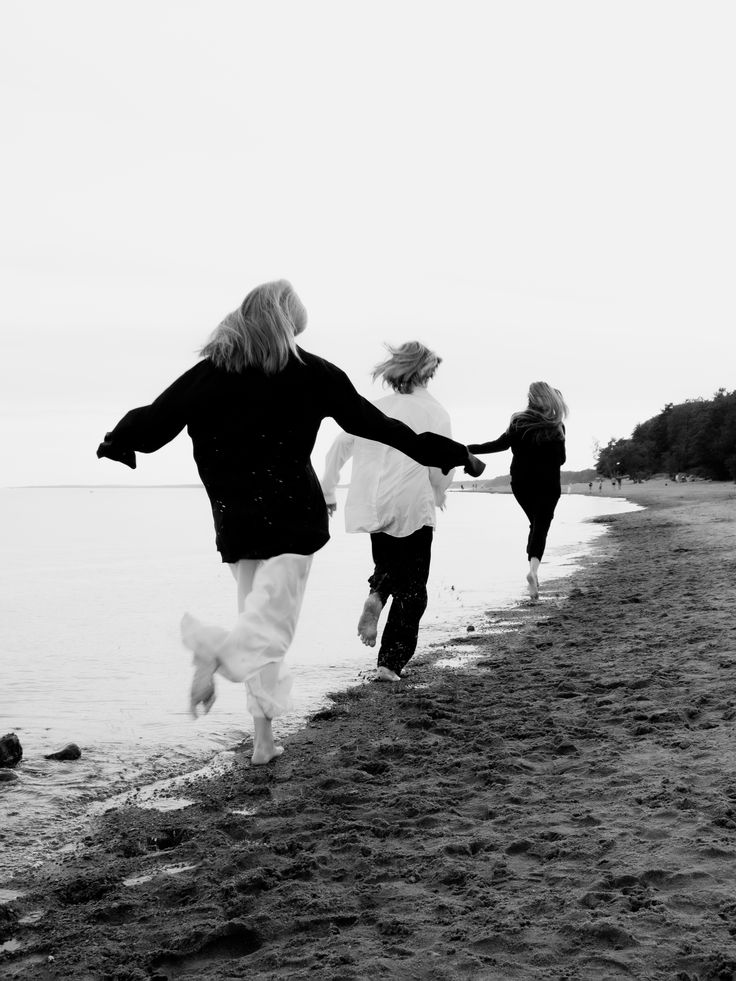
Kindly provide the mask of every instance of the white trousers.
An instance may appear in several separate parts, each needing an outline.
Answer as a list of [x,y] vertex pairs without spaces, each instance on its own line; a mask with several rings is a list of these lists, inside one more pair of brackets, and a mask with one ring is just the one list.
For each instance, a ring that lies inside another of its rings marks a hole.
[[282,714],[288,707],[292,678],[284,671],[283,661],[294,637],[313,556],[287,553],[264,560],[244,559],[229,565],[237,583],[239,616],[235,625],[218,651],[219,673],[233,682],[244,682],[247,690],[247,706],[252,715],[269,718]]

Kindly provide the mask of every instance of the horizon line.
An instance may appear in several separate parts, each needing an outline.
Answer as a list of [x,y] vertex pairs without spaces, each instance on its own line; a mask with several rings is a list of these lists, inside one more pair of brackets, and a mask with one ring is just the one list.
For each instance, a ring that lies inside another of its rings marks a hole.
[[[146,489],[191,489],[196,488],[205,489],[203,483],[173,483],[151,484],[119,484],[115,483],[109,484],[67,483],[63,484],[40,484],[2,485],[1,489],[13,490],[28,489],[129,489],[133,490]],[[487,481],[503,479],[510,479],[510,475],[506,473],[491,477],[473,477],[467,476],[454,479],[452,484],[466,483],[476,481]],[[581,471],[561,471],[561,476],[566,473],[575,474],[595,469],[591,467]],[[350,487],[350,483],[341,483],[336,485],[337,489]]]

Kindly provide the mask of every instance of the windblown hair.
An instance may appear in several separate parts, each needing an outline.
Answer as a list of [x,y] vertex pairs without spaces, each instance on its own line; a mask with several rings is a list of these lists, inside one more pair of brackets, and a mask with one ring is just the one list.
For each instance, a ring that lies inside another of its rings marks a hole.
[[532,436],[538,441],[564,439],[564,421],[568,414],[568,408],[560,391],[545,382],[533,382],[529,387],[527,408],[512,415],[510,426]]
[[409,395],[416,387],[425,385],[434,375],[442,359],[435,353],[419,342],[413,341],[394,347],[385,345],[390,357],[374,367],[372,374],[373,381],[381,376],[384,384],[390,385],[396,392]]
[[200,352],[201,356],[209,359],[217,366],[229,372],[240,373],[248,367],[255,367],[268,376],[282,371],[292,355],[299,358],[295,338],[306,327],[307,317],[305,308],[288,280],[278,280],[260,285],[247,295],[239,308],[226,316],[214,331]]

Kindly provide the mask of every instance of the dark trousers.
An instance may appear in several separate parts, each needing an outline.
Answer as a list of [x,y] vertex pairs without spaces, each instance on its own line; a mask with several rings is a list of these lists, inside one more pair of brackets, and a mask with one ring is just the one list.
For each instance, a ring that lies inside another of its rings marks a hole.
[[371,591],[377,593],[384,605],[392,598],[389,614],[382,634],[377,663],[399,674],[414,654],[417,644],[419,624],[427,604],[427,582],[430,568],[433,527],[425,526],[409,536],[401,538],[382,533],[372,533],[370,537],[375,570],[368,581]]
[[530,523],[530,527],[527,545],[527,559],[537,558],[541,561],[544,553],[549,530],[561,492],[559,484],[532,484],[512,482],[512,492],[515,498],[524,511]]

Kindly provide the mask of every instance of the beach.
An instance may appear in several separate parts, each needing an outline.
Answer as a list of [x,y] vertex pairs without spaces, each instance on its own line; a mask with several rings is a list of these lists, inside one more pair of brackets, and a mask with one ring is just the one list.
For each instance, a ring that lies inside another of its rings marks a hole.
[[[204,768],[223,769],[251,730],[242,686],[219,683],[215,710],[193,722],[188,710],[191,653],[182,646],[178,623],[187,609],[208,622],[230,624],[235,613],[234,580],[212,546],[211,518],[202,487],[88,488],[0,489],[0,532],[6,561],[0,568],[0,587],[5,615],[0,682],[0,735],[15,731],[23,746],[23,761],[0,789],[0,887],[76,835],[89,810],[136,788],[144,788]],[[342,516],[346,491],[338,491],[339,517],[331,523],[331,542],[316,555],[299,626],[286,662],[293,681],[289,710],[277,720],[277,733],[281,739],[303,727],[308,717],[330,704],[329,693],[361,684],[372,675],[377,652],[360,643],[355,626],[372,566],[367,536],[346,534]],[[524,516],[510,495],[453,493],[440,517],[428,587],[429,606],[421,624],[420,641],[426,647],[484,616],[484,610],[514,607],[525,588]],[[590,520],[611,510],[631,510],[629,502],[591,495],[563,495],[545,560],[547,578],[571,576],[606,528]],[[81,758],[64,764],[44,757],[71,742],[79,746]]]
[[[0,908],[0,976],[10,979],[345,979],[507,979],[728,981],[736,976],[736,634],[733,585],[736,572],[735,485],[660,481],[625,485],[621,493],[646,509],[605,518],[611,529],[579,572],[559,583],[542,582],[544,601],[488,614],[417,655],[410,675],[398,685],[364,684],[334,695],[330,704],[284,740],[285,754],[269,767],[250,768],[246,744],[227,773],[208,779],[191,778],[176,792],[195,803],[181,810],[120,805],[99,816],[81,838],[7,890]],[[449,669],[442,661],[460,648],[468,653]]]

